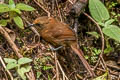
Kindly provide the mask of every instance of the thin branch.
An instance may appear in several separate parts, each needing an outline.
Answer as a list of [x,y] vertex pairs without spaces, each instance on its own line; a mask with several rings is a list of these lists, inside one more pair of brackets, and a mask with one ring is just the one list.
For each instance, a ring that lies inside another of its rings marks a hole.
[[[118,72],[110,71],[110,74],[115,76],[119,76]],[[100,68],[95,68],[98,70],[103,71],[101,72],[105,72],[107,71]]]
[[59,71],[57,61],[56,51],[54,54],[55,54],[55,58],[56,70],[56,80],[60,80],[59,77]]
[[69,80],[61,66],[58,60],[57,59],[57,63],[63,75],[63,80],[65,80],[64,78],[65,76],[66,80]]
[[74,3],[70,0],[67,0],[72,4]]
[[62,23],[63,22],[62,15],[61,17],[61,12],[58,6],[59,6],[58,3],[58,1],[56,0],[56,5],[58,9],[59,15]]
[[20,59],[22,56],[19,52],[19,50],[15,44],[12,40],[9,35],[1,25],[0,27],[0,32],[5,38],[8,42],[10,46],[11,46],[13,50]]
[[[59,80],[59,72],[58,67],[59,67],[63,75],[63,79],[62,80],[69,80],[64,71],[62,68],[62,67],[59,62],[56,55],[56,52],[54,52],[55,56],[56,69],[56,75],[57,79],[55,80]],[[51,47],[51,45],[48,46]],[[52,52],[53,54],[53,51]],[[65,78],[66,78],[67,79],[65,79]]]
[[94,68],[95,70],[98,65],[100,61],[100,59],[101,59],[106,69],[107,69],[107,67],[102,56],[104,52],[104,36],[101,28],[97,22],[90,16],[86,13],[84,12],[82,13],[90,19],[90,20],[96,24],[96,26],[98,29],[101,35],[102,46],[101,49],[101,53],[99,57],[98,62]]
[[37,5],[45,11],[48,15],[49,18],[50,16],[50,12],[47,10],[35,0],[33,0]]
[[6,66],[1,56],[0,57],[0,61],[2,64],[4,68],[7,72],[10,77],[11,80],[14,80],[12,74],[8,71],[10,70],[6,69]]

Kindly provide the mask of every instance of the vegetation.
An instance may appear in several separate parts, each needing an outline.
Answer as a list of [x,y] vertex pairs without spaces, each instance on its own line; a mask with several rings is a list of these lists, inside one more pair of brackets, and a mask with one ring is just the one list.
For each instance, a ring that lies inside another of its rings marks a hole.
[[[74,25],[73,21],[71,21],[75,19],[70,19],[69,15],[70,7],[72,7],[72,3],[74,3],[75,0],[72,2],[70,0],[16,0],[4,0],[6,1],[1,1],[0,6],[0,65],[0,80],[35,80],[70,80],[82,80],[86,78],[89,80],[90,79],[86,72],[84,67],[78,57],[73,54],[72,55],[71,49],[67,48],[58,50],[59,51],[52,51],[50,47],[45,41],[41,39],[29,29],[25,29],[29,24],[33,22],[34,19],[40,16],[52,16],[70,25]],[[80,48],[83,50],[85,57],[94,70],[93,71],[95,72],[96,76],[93,80],[115,80],[119,79],[119,75],[120,53],[119,54],[120,48],[119,50],[120,44],[120,10],[119,11],[120,5],[120,1],[118,0],[88,0],[88,4],[87,5],[78,17],[78,34],[77,32],[78,42],[82,44],[80,44]]]

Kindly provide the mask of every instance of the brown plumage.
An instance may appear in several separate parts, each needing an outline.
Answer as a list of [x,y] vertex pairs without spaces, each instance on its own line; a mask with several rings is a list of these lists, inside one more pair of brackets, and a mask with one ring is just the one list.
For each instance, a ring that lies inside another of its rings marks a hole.
[[69,27],[70,26],[66,24],[62,22],[61,22],[58,20],[51,17],[48,18],[47,16],[42,16],[44,17],[40,17],[34,20],[33,24],[37,24],[41,26],[39,26],[40,28],[38,30],[40,34],[41,37],[46,41],[56,47],[63,46],[67,47],[66,46],[72,47],[70,48],[77,54],[87,70],[89,72],[90,76],[95,76],[95,75],[87,61],[85,59],[82,51],[78,48],[77,39],[75,32]]

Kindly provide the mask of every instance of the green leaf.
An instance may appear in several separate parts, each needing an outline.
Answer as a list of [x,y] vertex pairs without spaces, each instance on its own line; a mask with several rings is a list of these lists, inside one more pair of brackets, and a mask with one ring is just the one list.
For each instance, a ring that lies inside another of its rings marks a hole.
[[25,4],[21,3],[20,3],[16,5],[16,8],[21,10],[30,11],[36,10],[34,8]]
[[111,19],[105,22],[105,27],[107,27],[112,24],[115,20],[113,19]]
[[100,26],[105,27],[105,23],[101,22],[98,22],[98,23]]
[[116,41],[120,42],[120,28],[115,25],[111,25],[108,27],[106,27],[102,29],[103,33],[111,38],[116,40]]
[[37,78],[39,78],[42,74],[42,72],[37,72]]
[[20,75],[23,80],[27,80],[26,79],[25,73],[30,71],[31,67],[32,66],[28,66],[19,68],[18,69],[17,71],[19,75]]
[[7,4],[0,4],[0,13],[7,12],[10,10],[10,9]]
[[8,58],[4,58],[5,62],[8,63],[16,63],[18,62],[14,59]]
[[13,19],[15,23],[19,28],[24,29],[23,24],[23,22],[21,18],[22,17],[16,16],[14,17],[13,18]]
[[109,46],[110,47],[105,48],[104,50],[104,54],[105,54],[109,53],[113,51],[113,48]]
[[8,63],[7,65],[7,69],[12,69],[18,66],[18,64],[16,63]]
[[24,71],[25,69],[23,66],[22,68],[18,68],[17,71],[20,76],[23,80],[26,80],[26,77],[24,73],[26,72]]
[[26,66],[25,65],[24,70],[25,73],[30,71],[31,67],[32,66]]
[[100,35],[96,32],[87,32],[87,34],[89,34],[97,38],[98,39]]
[[21,57],[18,61],[18,64],[24,64],[32,62],[32,59],[27,58],[23,57],[22,59]]
[[89,7],[90,13],[94,19],[98,22],[102,22],[109,19],[110,17],[110,16],[107,9],[106,8],[103,3],[99,0],[89,0]]
[[15,4],[13,0],[9,0],[9,6],[11,9],[15,8]]
[[0,19],[0,25],[2,26],[6,26],[7,24],[7,20],[2,19],[1,21]]
[[20,10],[15,8],[16,9],[11,9],[11,11],[15,11],[16,13],[21,14],[21,11]]
[[95,54],[93,55],[99,55],[101,51],[102,50],[98,49],[95,48],[93,49]]

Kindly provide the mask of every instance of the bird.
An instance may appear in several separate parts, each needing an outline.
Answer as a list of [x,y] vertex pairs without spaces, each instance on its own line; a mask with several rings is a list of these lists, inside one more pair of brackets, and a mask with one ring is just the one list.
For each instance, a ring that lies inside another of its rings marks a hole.
[[90,76],[94,77],[95,75],[94,71],[92,69],[84,57],[84,55],[82,51],[79,47],[76,34],[74,30],[69,27],[69,25],[63,22],[62,22],[55,18],[46,16],[42,16],[37,18],[33,21],[33,23],[29,25],[29,27],[38,26],[36,27],[39,33],[42,38],[43,39],[47,42],[55,47],[63,46],[64,47],[72,47],[70,48],[74,51],[73,52],[77,54],[85,67],[89,73]]

